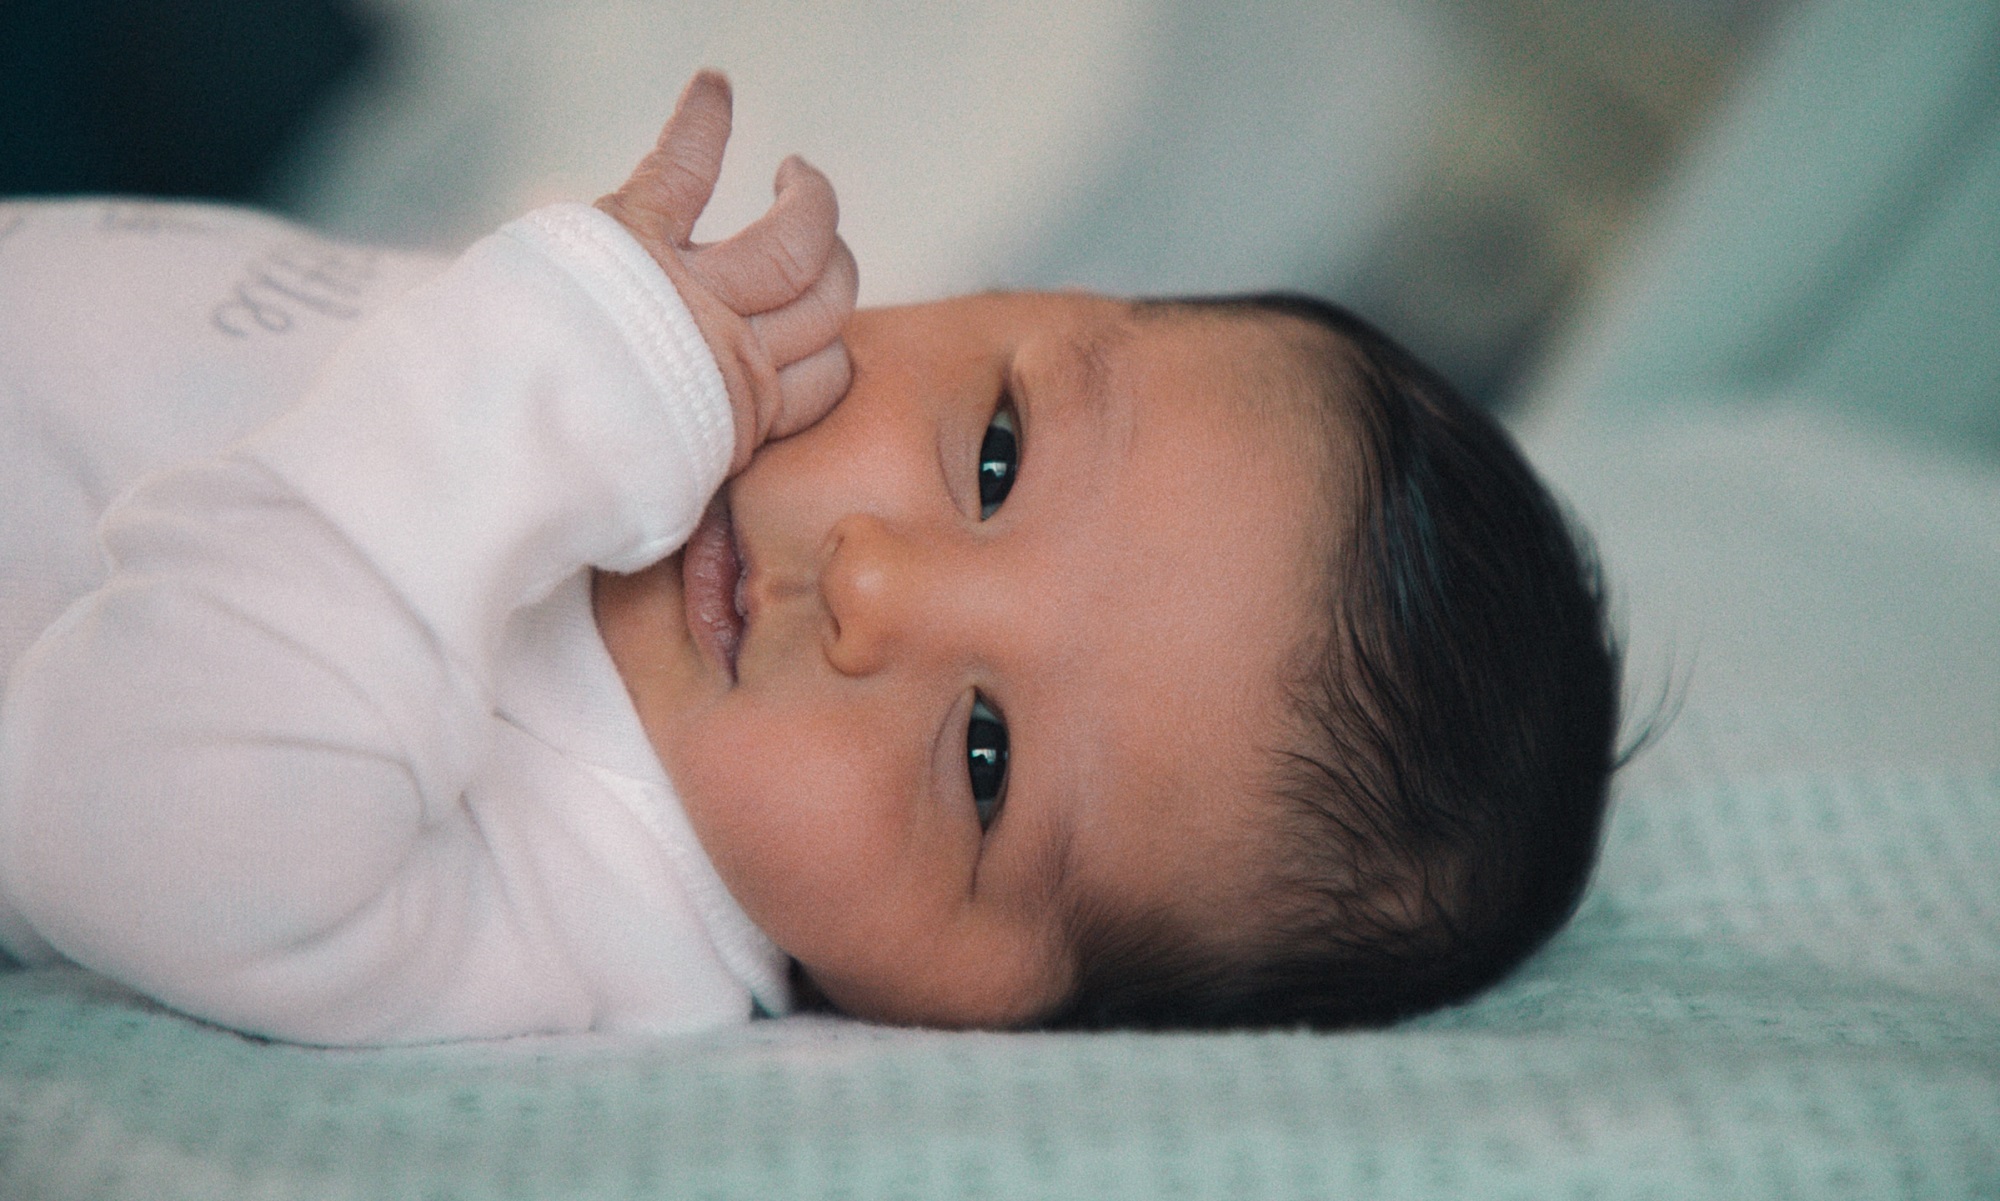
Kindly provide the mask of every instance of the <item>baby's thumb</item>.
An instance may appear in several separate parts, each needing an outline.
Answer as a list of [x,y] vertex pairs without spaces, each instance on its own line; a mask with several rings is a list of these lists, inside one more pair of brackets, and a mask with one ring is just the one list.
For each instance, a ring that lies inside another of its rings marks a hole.
[[622,186],[598,204],[642,236],[656,238],[670,246],[685,246],[716,185],[732,125],[732,97],[727,78],[715,70],[703,69],[689,82],[654,146]]

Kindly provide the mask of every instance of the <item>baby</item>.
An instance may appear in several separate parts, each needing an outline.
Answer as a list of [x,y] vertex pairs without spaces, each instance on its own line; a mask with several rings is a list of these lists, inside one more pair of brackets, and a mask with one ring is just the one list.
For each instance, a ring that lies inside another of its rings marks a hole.
[[1613,760],[1618,670],[1591,561],[1505,434],[1379,333],[1332,306],[1292,296],[1132,302],[1078,294],[987,295],[852,314],[856,277],[824,178],[788,160],[769,214],[724,243],[691,244],[729,133],[727,85],[705,72],[691,83],[652,156],[596,209],[552,209],[509,227],[350,340],[302,402],[219,455],[150,478],[106,515],[110,578],[52,626],[11,679],[0,746],[0,935],[21,960],[72,959],[221,1024],[307,1042],[369,1043],[581,1029],[672,1029],[786,1010],[793,981],[860,1018],[947,1026],[1364,1024],[1385,1022],[1470,995],[1532,953],[1574,908],[1593,859]]

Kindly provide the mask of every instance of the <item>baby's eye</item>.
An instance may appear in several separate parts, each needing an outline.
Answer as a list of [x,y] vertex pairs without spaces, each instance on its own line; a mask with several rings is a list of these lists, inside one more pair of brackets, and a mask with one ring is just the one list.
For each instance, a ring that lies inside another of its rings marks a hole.
[[971,789],[981,829],[989,827],[1002,803],[1005,788],[1008,754],[1008,735],[1003,721],[981,697],[975,695],[968,726],[966,746]]
[[978,481],[981,520],[988,518],[1001,506],[1011,489],[1018,470],[1018,439],[1015,413],[1010,401],[1003,397],[1001,405],[991,418],[982,440],[979,455]]

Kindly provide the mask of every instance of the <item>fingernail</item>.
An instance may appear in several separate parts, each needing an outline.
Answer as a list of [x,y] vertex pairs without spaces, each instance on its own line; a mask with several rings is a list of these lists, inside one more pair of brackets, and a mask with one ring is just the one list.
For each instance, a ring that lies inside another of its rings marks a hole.
[[730,99],[731,87],[726,75],[713,68],[703,67],[694,74],[684,88],[677,104],[677,108],[698,90],[704,87],[720,91],[725,100]]

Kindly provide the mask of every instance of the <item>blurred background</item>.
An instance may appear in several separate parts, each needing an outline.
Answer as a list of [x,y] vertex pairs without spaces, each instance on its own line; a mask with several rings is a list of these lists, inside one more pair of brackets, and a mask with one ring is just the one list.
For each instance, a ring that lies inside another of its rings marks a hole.
[[[0,0],[0,193],[111,192],[219,198],[273,207],[340,237],[451,252],[532,205],[609,191],[648,147],[686,78],[702,63],[725,67],[737,81],[737,137],[704,233],[725,234],[761,212],[781,156],[803,151],[836,180],[867,303],[885,303],[999,285],[1082,286],[1143,295],[1302,287],[1354,305],[1504,416],[1599,537],[1641,681],[1699,656],[1701,688],[1680,729],[1766,729],[1771,765],[1810,761],[2000,763],[2000,186],[2000,0],[884,0]],[[0,272],[17,217],[0,206]]]
[[1502,408],[1708,120],[1756,57],[1785,0],[1282,0],[1247,5],[1178,0],[753,0],[727,5],[664,0],[11,0],[0,6],[0,194],[110,192],[217,198],[276,208],[339,236],[451,251],[528,206],[559,197],[590,198],[614,186],[647,146],[689,72],[705,63],[728,69],[738,87],[737,141],[704,234],[726,232],[761,210],[777,160],[799,150],[832,174],[870,304],[999,285],[1086,286],[1140,294],[1304,287],[1352,304],[1405,340],[1481,401]]

